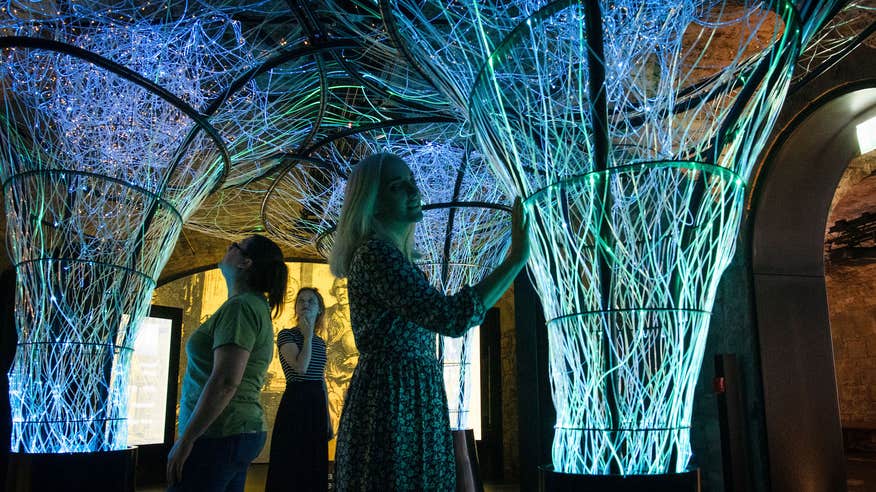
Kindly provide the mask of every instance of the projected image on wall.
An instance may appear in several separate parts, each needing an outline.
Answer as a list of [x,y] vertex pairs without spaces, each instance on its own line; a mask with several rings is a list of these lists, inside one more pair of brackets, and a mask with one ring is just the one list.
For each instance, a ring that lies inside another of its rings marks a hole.
[[[345,281],[334,279],[326,264],[289,262],[288,295],[286,307],[280,317],[272,320],[275,332],[274,339],[281,329],[295,326],[294,309],[291,303],[300,286],[314,286],[322,293],[326,305],[325,326],[317,334],[325,339],[327,346],[327,360],[325,375],[330,417],[336,433],[346,391],[358,360],[358,353],[352,333],[350,322],[349,304]],[[227,286],[218,269],[213,269],[170,282],[156,289],[153,296],[153,304],[183,308],[180,346],[179,375],[184,374],[186,363],[184,348],[190,336],[227,298]],[[272,360],[268,368],[261,394],[261,401],[269,431],[267,441],[260,455],[255,459],[254,463],[267,463],[270,451],[271,433],[280,401],[286,384],[276,347]],[[329,460],[334,459],[334,439],[329,444]],[[156,400],[154,409],[160,406]],[[132,379],[131,385],[138,384]],[[156,431],[161,424],[156,424]]]
[[171,344],[172,320],[164,318],[145,317],[139,329],[131,362],[128,407],[128,445],[164,444],[165,431],[169,361]]

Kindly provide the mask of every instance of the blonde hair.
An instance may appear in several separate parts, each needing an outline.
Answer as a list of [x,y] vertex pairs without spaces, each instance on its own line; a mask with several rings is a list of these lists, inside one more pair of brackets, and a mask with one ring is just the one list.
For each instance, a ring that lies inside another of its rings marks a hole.
[[[386,159],[397,159],[404,162],[399,156],[389,153],[376,153],[363,159],[353,167],[346,184],[344,198],[340,216],[336,229],[332,248],[329,255],[329,264],[332,274],[339,278],[345,278],[348,274],[351,261],[356,249],[368,238],[375,235],[386,237],[381,223],[376,214],[377,197],[380,187],[383,164]],[[412,259],[414,255],[414,235],[415,225],[411,224],[404,236],[403,244],[397,245],[407,259]]]

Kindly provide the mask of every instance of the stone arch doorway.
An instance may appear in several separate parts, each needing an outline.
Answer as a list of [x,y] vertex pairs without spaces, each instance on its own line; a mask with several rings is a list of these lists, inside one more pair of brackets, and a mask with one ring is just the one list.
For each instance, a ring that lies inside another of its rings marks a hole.
[[[828,230],[825,240],[825,276],[841,423],[849,492],[869,492],[876,488],[876,294],[876,190],[876,151],[871,151],[853,159],[848,165],[836,190],[827,224]],[[869,135],[876,138],[876,128]]]
[[876,114],[876,79],[869,79],[834,88],[812,102],[786,126],[766,161],[767,168],[758,179],[751,233],[752,268],[755,306],[759,337],[771,489],[775,491],[809,491],[846,490],[845,468],[824,273],[824,233],[830,205],[838,182],[849,162],[858,152],[855,126]]

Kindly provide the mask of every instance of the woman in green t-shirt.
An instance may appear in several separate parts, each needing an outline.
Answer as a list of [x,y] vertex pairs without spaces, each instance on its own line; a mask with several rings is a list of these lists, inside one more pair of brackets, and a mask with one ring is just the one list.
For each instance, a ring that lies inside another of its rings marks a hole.
[[218,267],[227,283],[228,300],[192,334],[186,346],[187,361],[179,412],[179,437],[168,455],[167,478],[170,491],[243,491],[249,463],[259,454],[266,440],[266,425],[260,399],[260,393],[273,352],[273,332],[271,313],[278,315],[282,310],[287,284],[287,270],[280,247],[263,236],[253,235],[239,242],[232,242]]

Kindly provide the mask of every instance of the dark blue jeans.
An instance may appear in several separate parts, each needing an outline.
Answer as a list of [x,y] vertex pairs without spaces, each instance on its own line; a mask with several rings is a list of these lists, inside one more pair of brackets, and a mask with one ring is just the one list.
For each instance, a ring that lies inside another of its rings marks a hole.
[[240,434],[219,438],[200,438],[195,441],[192,451],[183,466],[182,481],[167,489],[171,492],[244,492],[247,469],[254,458],[258,456],[266,441],[266,432]]

